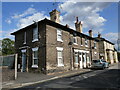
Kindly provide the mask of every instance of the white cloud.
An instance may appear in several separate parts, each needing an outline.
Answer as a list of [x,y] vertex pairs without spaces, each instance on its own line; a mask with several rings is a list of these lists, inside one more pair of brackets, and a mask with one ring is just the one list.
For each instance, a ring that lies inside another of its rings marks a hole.
[[[104,24],[104,23],[106,20],[105,18],[99,15],[100,10],[101,11],[111,3],[93,2],[95,3],[91,2],[87,3],[89,2],[76,2],[72,0],[65,2],[59,5],[59,8],[62,13],[66,13],[61,17],[63,18],[61,22],[62,24],[66,24],[66,23],[70,25],[71,27],[71,28],[75,29],[74,24],[76,15],[77,16],[80,18],[78,19],[84,22],[83,27],[84,28],[88,28],[90,29],[97,30],[97,31],[97,33],[102,31],[101,28]],[[96,32],[96,31],[93,31],[95,32]]]
[[20,14],[15,14],[11,17],[14,19],[16,19],[24,17],[28,15],[29,15],[33,14],[37,12],[37,10],[34,10],[36,9],[29,7],[31,8],[29,8],[22,13]]
[[34,21],[38,21],[41,20],[45,18],[49,18],[42,13],[38,12],[30,16],[23,18],[21,18],[18,22],[17,26],[19,27],[17,28],[22,28],[33,23],[33,19]]
[[5,20],[6,23],[11,24],[12,23],[10,19]]

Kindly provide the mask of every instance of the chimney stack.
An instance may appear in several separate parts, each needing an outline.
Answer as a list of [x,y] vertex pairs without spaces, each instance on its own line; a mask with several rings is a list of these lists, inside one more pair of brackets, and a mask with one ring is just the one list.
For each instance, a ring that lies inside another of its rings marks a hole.
[[56,23],[60,23],[60,12],[55,9],[53,10],[49,13],[50,15],[50,20],[56,22]]
[[93,37],[93,33],[92,30],[89,30],[89,36],[92,37]]
[[98,33],[98,38],[101,38],[102,37],[100,33]]
[[76,31],[80,32],[81,34],[82,32],[82,26],[83,22],[81,20],[79,23],[78,17],[76,17],[76,21],[75,25]]
[[66,24],[66,27],[69,28],[69,26],[70,25]]

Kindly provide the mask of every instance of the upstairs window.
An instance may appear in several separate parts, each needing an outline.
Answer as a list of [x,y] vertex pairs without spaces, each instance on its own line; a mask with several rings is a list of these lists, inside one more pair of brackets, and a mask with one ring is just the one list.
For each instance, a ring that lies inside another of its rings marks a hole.
[[96,41],[94,41],[94,47],[96,50]]
[[88,40],[89,39],[85,38],[85,46],[88,47]]
[[31,42],[38,41],[38,27],[34,27],[36,28],[33,28],[33,41]]
[[63,42],[62,39],[62,30],[58,29],[57,30],[57,41],[59,41]]
[[77,37],[73,37],[73,43],[76,44],[77,44]]
[[22,44],[26,44],[26,32],[24,32],[24,43]]
[[81,46],[83,46],[83,40],[81,36]]

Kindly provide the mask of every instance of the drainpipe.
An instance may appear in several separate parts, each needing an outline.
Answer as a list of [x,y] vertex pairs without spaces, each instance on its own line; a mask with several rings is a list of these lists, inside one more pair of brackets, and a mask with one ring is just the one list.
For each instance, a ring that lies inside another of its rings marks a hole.
[[91,58],[90,65],[92,61],[92,50],[91,39],[90,41],[90,54]]

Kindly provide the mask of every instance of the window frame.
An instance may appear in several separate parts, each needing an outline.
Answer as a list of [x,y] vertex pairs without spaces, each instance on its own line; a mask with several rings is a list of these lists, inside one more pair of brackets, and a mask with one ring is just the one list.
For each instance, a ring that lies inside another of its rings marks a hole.
[[[32,40],[33,38],[32,42],[38,41],[38,26],[34,28],[33,29],[33,35],[32,33],[33,37]],[[35,35],[36,35],[36,36],[35,37]]]
[[22,44],[26,44],[27,39],[26,34],[26,30],[24,33],[24,43]]
[[[32,67],[34,68],[38,68],[38,47],[34,48],[32,48]],[[37,52],[37,58],[35,57],[34,52]],[[35,59],[37,59],[37,64],[33,63],[35,62]]]
[[[62,35],[62,30],[61,29],[57,29],[57,41],[63,42]],[[60,37],[60,38],[59,39],[59,37]]]
[[85,38],[85,47],[88,47],[88,40],[89,39]]
[[[77,37],[73,37],[73,44],[78,45],[78,42]],[[75,42],[74,43],[74,41],[75,41]]]
[[83,46],[83,38],[81,36],[81,46]]
[[[64,48],[60,47],[55,48],[57,49],[57,66],[59,67],[64,66],[63,55],[63,49]],[[58,52],[61,52],[61,57],[59,57]],[[61,59],[62,60],[62,64],[58,62],[61,62],[59,60]]]

